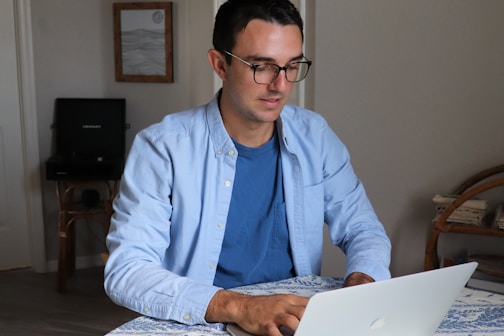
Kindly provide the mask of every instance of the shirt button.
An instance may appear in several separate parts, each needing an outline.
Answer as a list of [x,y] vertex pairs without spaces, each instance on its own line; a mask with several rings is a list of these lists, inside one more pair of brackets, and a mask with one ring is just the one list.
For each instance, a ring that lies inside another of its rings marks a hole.
[[190,313],[185,313],[187,314],[184,314],[183,319],[184,321],[188,321],[192,318],[191,317]]
[[144,307],[143,311],[145,312],[143,313],[149,313],[150,312],[150,308],[148,307]]
[[231,156],[235,155],[235,151],[236,150],[232,149],[228,151],[228,154]]
[[222,150],[217,150],[216,154],[219,156],[222,155]]
[[228,180],[227,179],[224,183],[224,184],[226,187],[230,187],[231,186],[231,182]]
[[209,263],[209,268],[212,269],[216,268],[215,267],[215,264],[211,263],[210,265]]
[[218,228],[222,228],[224,225],[224,223],[220,222],[217,224]]

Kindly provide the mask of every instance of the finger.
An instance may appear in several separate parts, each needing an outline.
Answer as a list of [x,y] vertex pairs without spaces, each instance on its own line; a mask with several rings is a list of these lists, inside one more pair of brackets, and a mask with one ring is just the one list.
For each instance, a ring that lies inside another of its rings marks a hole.
[[279,328],[280,331],[283,336],[294,336],[295,330],[289,328],[284,326],[283,326]]
[[267,334],[265,335],[272,336],[283,336],[283,335],[279,329],[275,324],[269,324],[267,327]]
[[[286,314],[286,315],[281,324],[282,327],[279,329],[284,329],[286,328],[292,331],[298,330],[296,329],[298,328],[300,321],[300,317],[298,317],[295,315]],[[284,335],[284,333],[281,334]]]
[[287,316],[288,315],[292,315],[298,320],[301,319],[301,318],[304,313],[308,299],[301,301],[297,304],[292,304],[286,307],[285,308],[285,313],[288,314],[284,317],[287,318]]

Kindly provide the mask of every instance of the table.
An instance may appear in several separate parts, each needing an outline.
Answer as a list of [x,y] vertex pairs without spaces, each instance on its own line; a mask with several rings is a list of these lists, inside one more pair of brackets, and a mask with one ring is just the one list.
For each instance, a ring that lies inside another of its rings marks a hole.
[[[504,295],[468,288],[464,288],[436,332],[435,336],[504,336]],[[147,335],[182,336],[197,336],[230,335],[225,330],[224,324],[218,323],[202,326],[188,326],[175,322],[156,319],[142,316],[124,324],[106,335],[113,336]],[[292,293],[309,297],[318,292],[341,288],[343,284],[343,278],[322,277],[312,275],[297,277],[272,283],[260,284],[236,288],[232,290],[253,295],[265,295],[279,293]]]

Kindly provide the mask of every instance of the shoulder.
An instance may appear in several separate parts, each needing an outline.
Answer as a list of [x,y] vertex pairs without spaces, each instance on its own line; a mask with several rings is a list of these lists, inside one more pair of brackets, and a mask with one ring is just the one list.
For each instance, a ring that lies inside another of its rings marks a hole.
[[325,118],[321,115],[315,112],[298,106],[292,105],[286,105],[283,110],[281,116],[281,120],[284,128],[290,132],[318,132],[324,129],[330,128]]
[[345,146],[341,140],[323,116],[313,111],[292,105],[286,105],[281,115],[281,123],[280,130],[282,135],[286,142],[292,150],[306,152],[307,150],[318,155],[327,152],[336,152],[341,153],[346,152]]
[[320,126],[327,127],[328,125],[326,119],[321,115],[316,112],[298,106],[292,105],[285,105],[284,109],[281,114],[282,122],[285,124],[295,126],[293,127],[307,126],[322,127]]
[[164,139],[187,137],[194,133],[195,129],[205,128],[205,106],[201,106],[166,115],[160,122],[151,125],[139,132],[139,136],[149,139],[151,142],[155,143]]

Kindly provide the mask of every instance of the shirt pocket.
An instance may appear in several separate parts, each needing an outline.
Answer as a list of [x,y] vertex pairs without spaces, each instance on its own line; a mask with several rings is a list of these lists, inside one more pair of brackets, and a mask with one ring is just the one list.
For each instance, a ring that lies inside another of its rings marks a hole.
[[314,224],[316,223],[321,224],[324,220],[324,183],[322,182],[314,185],[306,186],[303,188],[304,193],[303,197],[304,201],[303,207],[304,209],[304,216],[305,222]]

